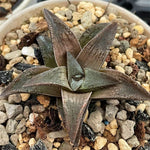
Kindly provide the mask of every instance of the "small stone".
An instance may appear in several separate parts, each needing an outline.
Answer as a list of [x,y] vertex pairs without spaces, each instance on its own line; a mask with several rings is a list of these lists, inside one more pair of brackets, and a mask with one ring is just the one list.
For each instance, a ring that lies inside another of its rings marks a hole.
[[31,138],[29,141],[29,146],[31,147],[35,145],[36,141],[34,138]]
[[1,147],[3,148],[0,150],[17,150],[17,148],[13,145],[9,143],[10,144],[7,144]]
[[122,67],[117,65],[116,67],[115,65],[115,69],[120,72],[125,74],[125,71],[123,67],[122,69]]
[[136,116],[135,117],[136,121],[148,121],[150,119],[149,115],[139,110],[138,109]]
[[92,149],[88,146],[86,146],[81,150],[90,150]]
[[109,143],[107,147],[108,147],[108,150],[118,150],[118,147],[114,144],[113,143]]
[[124,139],[119,139],[119,142],[118,142],[120,150],[132,150],[130,146],[128,144]]
[[35,32],[37,30],[37,26],[36,23],[32,22],[31,24],[30,22],[29,29],[31,32]]
[[9,137],[4,126],[2,125],[0,125],[0,146],[5,145],[9,143]]
[[136,110],[138,111],[139,109],[141,112],[145,112],[144,111],[146,107],[146,104],[142,103],[144,104],[140,104],[138,105]]
[[125,140],[128,139],[133,136],[134,132],[134,130],[135,122],[130,120],[125,120],[127,121],[122,122],[121,127],[121,135]]
[[128,76],[129,75],[133,72],[133,68],[130,66],[125,66],[125,72]]
[[147,41],[147,45],[150,49],[150,39],[148,39]]
[[128,138],[127,142],[130,146],[131,148],[136,147],[138,147],[140,143],[139,142],[136,136],[135,135],[133,136],[129,139]]
[[52,139],[61,138],[67,137],[67,133],[63,130],[59,130],[61,131],[56,131],[48,133],[47,136],[47,137]]
[[47,150],[46,146],[45,145],[42,140],[38,140],[36,144],[34,146],[30,147],[30,150],[38,150],[36,149],[41,150]]
[[70,143],[68,142],[63,142],[60,147],[59,150],[72,150],[72,147]]
[[6,122],[7,118],[7,116],[4,112],[0,111],[0,124],[2,124]]
[[68,20],[70,20],[72,17],[72,11],[68,9],[68,10],[65,11],[65,14]]
[[142,80],[143,82],[146,76],[145,71],[141,69],[138,71],[137,77],[139,82],[140,81],[141,82]]
[[53,144],[56,148],[60,147],[60,142],[54,142]]
[[109,130],[112,135],[115,136],[117,132],[117,129],[111,129]]
[[112,121],[111,121],[109,125],[111,129],[117,129],[118,127],[117,120],[115,119]]
[[125,107],[127,111],[132,112],[134,112],[136,109],[137,108],[133,105],[128,104],[130,103],[125,103]]
[[23,114],[20,114],[16,116],[15,119],[17,121],[23,120],[21,119],[24,117]]
[[105,118],[110,122],[115,119],[116,114],[118,110],[119,109],[115,106],[111,105],[107,105],[106,107]]
[[34,57],[35,58],[34,52],[34,48],[30,47],[23,47],[21,51],[22,53],[22,55]]
[[7,133],[12,133],[10,134],[15,133],[16,128],[18,124],[16,120],[15,120],[10,119],[7,121],[6,128]]
[[92,13],[90,11],[86,11],[82,16],[81,18],[81,22],[82,26],[86,29],[92,25],[93,24],[92,17]]
[[118,112],[117,115],[117,119],[124,120],[128,119],[127,118],[127,111],[123,110],[122,110]]
[[127,58],[129,59],[133,58],[133,50],[130,48],[128,48],[125,53],[126,53]]
[[37,99],[40,103],[41,104],[45,107],[48,107],[50,103],[50,97],[49,96],[39,95],[38,94]]
[[25,106],[24,109],[23,114],[25,118],[28,118],[30,113],[30,108],[27,106]]
[[117,17],[114,13],[110,13],[109,16],[109,20],[111,21],[117,19]]
[[116,39],[114,39],[112,43],[112,46],[117,47],[121,46],[120,45],[120,41],[119,41]]
[[38,118],[38,114],[34,113],[31,113],[29,116],[29,121],[32,125],[33,124],[36,118],[37,116]]
[[147,106],[146,109],[147,114],[150,116],[150,106]]
[[104,12],[101,10],[97,10],[96,9],[95,14],[97,17],[101,17],[102,16]]
[[19,123],[16,129],[15,133],[19,134],[24,132],[26,129],[25,124],[26,126],[26,120],[23,118]]
[[121,44],[119,48],[121,53],[125,53],[125,52],[130,46],[129,42],[126,40],[122,40],[121,42],[120,40],[120,44]]
[[12,104],[13,103],[20,103],[21,102],[21,98],[20,94],[13,94],[8,97],[8,102]]
[[28,150],[29,148],[29,147],[28,143],[22,143],[18,146],[18,150]]
[[95,110],[97,111],[91,113],[87,121],[88,125],[95,131],[93,132],[100,132],[102,124],[101,126],[101,123],[103,119],[102,114],[99,110]]
[[107,139],[103,137],[97,136],[94,144],[94,149],[97,150],[102,149],[106,144],[107,143]]
[[73,12],[76,12],[76,5],[72,4],[70,4],[68,8]]
[[29,99],[30,95],[29,93],[22,93],[20,94],[21,96],[22,101],[27,101]]
[[125,32],[124,34],[123,32],[123,37],[126,38],[130,37],[131,33],[129,32]]
[[14,144],[16,147],[19,141],[19,135],[18,134],[14,134],[10,136],[10,139],[13,145]]
[[6,60],[10,60],[21,56],[21,51],[20,50],[16,50],[16,51],[11,52],[5,55],[4,57]]
[[14,72],[10,71],[0,71],[0,84],[7,84],[12,81],[12,73]]
[[5,111],[4,103],[8,103],[8,101],[6,100],[0,100],[0,111],[4,111],[3,112]]
[[143,26],[139,25],[137,25],[133,27],[133,29],[138,31],[138,34],[143,34],[144,33],[144,29]]
[[23,109],[21,105],[17,105],[9,104],[5,103],[4,105],[6,110],[6,113],[9,119],[12,118],[16,117],[18,114],[22,113]]
[[142,87],[146,89],[144,90],[147,90],[149,93],[150,89],[150,88],[149,84],[142,84]]
[[106,104],[117,105],[119,104],[119,101],[116,99],[113,99],[105,101],[108,103]]
[[41,113],[45,111],[45,110],[44,106],[40,105],[33,105],[31,108],[34,113]]
[[12,40],[10,39],[17,40],[18,36],[17,33],[13,32],[9,32],[6,37],[7,39]]

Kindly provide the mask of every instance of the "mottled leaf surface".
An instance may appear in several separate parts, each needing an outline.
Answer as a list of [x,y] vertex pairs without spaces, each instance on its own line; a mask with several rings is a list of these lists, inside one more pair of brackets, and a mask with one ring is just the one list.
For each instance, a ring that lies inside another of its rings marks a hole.
[[76,60],[71,54],[70,52],[67,52],[67,67],[68,77],[68,81],[70,85],[70,87],[71,87],[73,91],[75,91],[80,87],[83,82],[84,78],[84,72],[80,65],[79,64]]
[[85,78],[83,82],[83,83],[79,89],[79,91],[84,92],[90,91],[94,91],[100,88],[105,88],[109,86],[114,85],[119,83],[119,79],[118,81],[117,78],[114,78],[107,74],[108,73],[96,71],[92,69],[86,68],[85,69]]
[[80,139],[82,125],[84,116],[89,104],[90,100],[91,92],[87,93],[77,94],[79,93],[72,93],[62,89],[61,94],[62,92],[62,100],[64,112],[65,118],[65,125],[69,133],[70,139],[71,139],[71,143],[75,146],[78,146],[79,142],[79,137]]
[[49,11],[45,9],[44,10],[44,14],[47,21],[48,25],[51,35],[53,46],[54,53],[56,61],[58,66],[66,66],[66,53],[67,51],[71,52],[71,54],[76,58],[80,51],[81,50],[80,45],[74,34],[73,34],[68,26],[63,23],[59,18]]
[[52,43],[51,39],[47,36],[43,36],[41,35],[36,38],[36,39],[39,45],[43,60],[44,60],[44,65],[48,67],[55,68],[53,67],[57,67],[57,65],[55,59],[53,50]]
[[94,38],[94,36],[100,32],[102,30],[109,24],[107,23],[99,23],[101,24],[96,24],[87,29],[82,35],[79,40],[80,44],[82,48],[93,38]]
[[93,93],[92,97],[93,99],[97,98],[106,99],[117,99],[134,100],[150,100],[150,93],[149,93],[141,86],[135,81],[131,79],[131,78],[126,75],[114,70],[104,70],[100,71],[103,72],[107,74],[107,75],[112,77],[115,78],[120,81],[120,84],[118,84],[105,88],[100,89],[97,91]]
[[83,49],[79,54],[77,57],[77,60],[81,66],[85,68],[85,67],[90,68],[97,70],[99,70],[103,64],[109,52],[109,49],[113,40],[114,39],[117,27],[117,23],[114,22],[114,23],[108,25],[100,32],[91,40],[85,45]]

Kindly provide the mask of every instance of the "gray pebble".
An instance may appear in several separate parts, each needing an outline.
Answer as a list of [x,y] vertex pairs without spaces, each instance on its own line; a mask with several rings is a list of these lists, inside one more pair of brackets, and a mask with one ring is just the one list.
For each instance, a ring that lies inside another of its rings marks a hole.
[[58,138],[63,138],[67,137],[67,132],[66,132],[63,130],[58,130],[60,131],[56,131],[48,133],[47,136],[49,138],[55,139]]
[[119,48],[121,53],[125,53],[125,52],[130,46],[129,42],[127,40],[123,40],[119,43],[121,44]]
[[9,143],[9,137],[4,126],[2,125],[0,125],[0,146],[5,145]]
[[125,66],[125,72],[128,76],[129,75],[132,73],[133,69],[131,66]]
[[25,105],[23,114],[25,118],[28,118],[30,113],[30,109],[27,105],[26,107]]
[[117,119],[124,120],[128,119],[127,118],[127,112],[124,110],[122,110],[118,112],[117,115]]
[[112,43],[112,46],[117,47],[121,46],[120,45],[120,41],[119,41],[116,39],[114,39]]
[[31,22],[29,26],[29,30],[32,32],[35,32],[37,29],[36,23],[32,22]]
[[8,104],[6,103],[4,104],[6,111],[6,113],[9,119],[12,118],[16,117],[18,114],[22,113],[23,109],[21,105]]
[[7,121],[7,116],[4,112],[0,111],[0,124],[5,123],[6,119]]
[[150,134],[147,134],[146,132],[145,136],[145,140],[150,140]]
[[17,121],[19,121],[24,117],[23,114],[20,114],[16,116],[15,119]]
[[63,142],[60,147],[59,150],[72,150],[72,147],[70,143],[68,142]]
[[124,140],[128,139],[134,135],[134,130],[135,122],[130,120],[127,120],[123,122],[122,123],[120,127],[121,127],[121,134],[122,138],[126,139]]
[[133,136],[129,139],[128,138],[127,142],[130,146],[131,148],[139,146],[140,143],[139,142],[136,136],[135,135]]
[[115,105],[119,105],[119,101],[116,99],[113,99],[105,101],[107,102],[107,104]]
[[12,145],[13,143],[16,147],[19,141],[19,135],[18,134],[14,134],[10,136],[10,140],[12,143]]
[[58,13],[62,16],[65,16],[65,11],[63,10],[61,10],[56,13]]
[[16,128],[18,124],[16,120],[10,119],[7,121],[6,128],[7,133],[15,133]]
[[141,82],[142,81],[144,81],[145,77],[145,71],[141,69],[138,71],[137,78],[137,80]]
[[74,4],[70,4],[68,8],[73,12],[77,11],[76,10],[76,6]]
[[105,119],[106,119],[110,122],[115,119],[115,117],[118,111],[118,108],[116,106],[112,105],[107,105],[106,108],[105,115]]
[[7,41],[8,40],[13,40],[11,39],[16,40],[18,37],[17,33],[13,32],[9,32],[6,36]]
[[72,33],[73,32],[77,39],[79,39],[83,33],[83,30],[82,32],[78,26],[74,26],[76,27],[71,28]]
[[18,49],[19,48],[15,45],[10,44],[9,46],[12,52],[13,51],[17,51]]
[[8,102],[11,104],[16,103],[20,103],[21,102],[21,98],[20,94],[13,94],[8,97]]
[[4,103],[8,103],[8,101],[6,100],[0,100],[0,111],[6,112],[5,111]]
[[103,127],[101,123],[103,119],[102,114],[98,109],[97,110],[91,113],[87,121],[88,125],[92,128],[94,132],[100,132],[100,131]]
[[93,24],[92,19],[92,13],[89,11],[87,11],[82,15],[81,19],[81,23],[83,27],[87,29],[88,28]]
[[4,57],[6,60],[10,60],[18,57],[21,56],[21,51],[20,50],[16,50],[16,51],[11,52],[5,55]]
[[43,105],[33,105],[31,108],[33,112],[37,113],[41,113],[41,112],[45,111],[45,109]]
[[128,104],[130,103],[125,103],[125,109],[130,112],[134,112],[136,109],[137,108],[133,105]]
[[147,106],[146,109],[147,114],[150,116],[150,106]]
[[19,134],[24,132],[26,129],[26,125],[25,127],[26,123],[26,120],[23,118],[19,123],[16,129],[15,133]]
[[20,40],[24,35],[25,37],[25,32],[24,34],[22,30],[16,30],[16,32]]
[[70,20],[72,17],[72,11],[68,9],[68,10],[65,11],[65,14],[68,20]]

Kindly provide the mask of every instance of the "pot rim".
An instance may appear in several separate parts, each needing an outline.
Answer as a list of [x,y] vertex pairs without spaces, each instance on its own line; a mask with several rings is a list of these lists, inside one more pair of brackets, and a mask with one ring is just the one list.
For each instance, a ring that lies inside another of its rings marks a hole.
[[[55,7],[58,6],[67,6],[68,4],[67,0],[51,0],[47,1],[41,2],[40,3],[33,5],[27,8],[26,8],[18,13],[14,15],[5,22],[0,26],[0,44],[2,45],[3,40],[7,33],[8,33],[12,30],[17,28],[21,26],[21,24],[32,16],[32,17],[36,16],[41,13],[41,12],[43,9],[44,8],[50,9]],[[110,3],[109,7],[113,8],[113,9],[117,10],[118,14],[130,22],[131,22],[142,25],[144,27],[145,31],[145,36],[146,34],[149,38],[150,36],[150,27],[141,19],[137,16],[125,9],[121,7],[114,4]],[[108,4],[109,3],[104,1],[98,0],[83,0],[86,2],[92,2],[95,6],[99,6],[103,8],[107,8],[106,7]],[[73,4],[77,4],[82,1],[80,0],[71,0],[71,3]],[[26,3],[31,0],[23,0],[27,2],[24,3]]]

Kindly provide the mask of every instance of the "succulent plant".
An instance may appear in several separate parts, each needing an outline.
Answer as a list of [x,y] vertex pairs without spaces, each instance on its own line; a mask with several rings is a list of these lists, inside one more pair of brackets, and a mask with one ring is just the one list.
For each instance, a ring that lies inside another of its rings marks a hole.
[[45,9],[44,13],[50,32],[51,38],[45,38],[42,36],[38,36],[37,39],[39,45],[41,49],[41,52],[45,66],[37,66],[26,70],[18,77],[14,81],[10,83],[3,93],[3,95],[7,95],[15,93],[19,93],[23,92],[41,94],[50,96],[61,97],[62,101],[58,100],[58,106],[64,125],[68,132],[71,142],[74,146],[78,146],[82,128],[83,120],[86,111],[91,100],[95,99],[99,99],[140,100],[150,100],[150,94],[142,87],[128,76],[115,70],[109,69],[101,69],[104,62],[109,52],[109,49],[114,38],[117,28],[117,23],[114,22],[110,24],[98,24],[85,31],[81,37],[79,41],[67,26],[58,18],[54,14],[49,11]]

